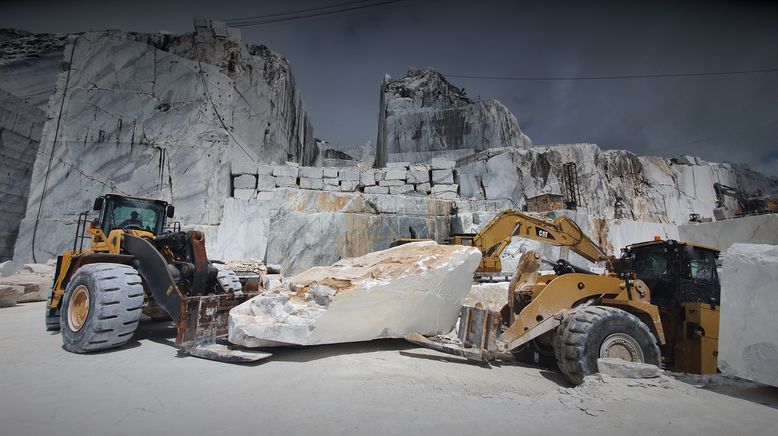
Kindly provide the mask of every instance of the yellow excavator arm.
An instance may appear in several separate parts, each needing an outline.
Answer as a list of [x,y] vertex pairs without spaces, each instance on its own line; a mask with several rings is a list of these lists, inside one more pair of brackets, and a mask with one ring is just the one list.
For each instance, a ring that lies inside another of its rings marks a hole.
[[594,262],[612,259],[608,254],[585,234],[573,220],[565,216],[560,216],[552,220],[536,217],[514,210],[506,210],[499,214],[483,227],[473,240],[473,244],[483,253],[481,264],[477,270],[481,272],[500,272],[502,268],[500,260],[500,255],[510,243],[512,236],[516,236],[539,241],[550,245],[566,247],[588,260]]

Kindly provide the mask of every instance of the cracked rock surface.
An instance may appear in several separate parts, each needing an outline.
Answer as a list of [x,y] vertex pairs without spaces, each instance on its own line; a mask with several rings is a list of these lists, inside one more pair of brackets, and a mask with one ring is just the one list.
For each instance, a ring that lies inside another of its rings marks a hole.
[[400,338],[409,333],[416,332],[429,335],[447,333],[454,327],[462,304],[470,289],[473,274],[482,255],[474,247],[439,245],[433,242],[415,242],[349,259],[344,259],[330,266],[312,268],[232,309],[229,316],[229,340],[233,343],[250,347],[265,347],[285,345],[308,345],[363,341],[381,338]]

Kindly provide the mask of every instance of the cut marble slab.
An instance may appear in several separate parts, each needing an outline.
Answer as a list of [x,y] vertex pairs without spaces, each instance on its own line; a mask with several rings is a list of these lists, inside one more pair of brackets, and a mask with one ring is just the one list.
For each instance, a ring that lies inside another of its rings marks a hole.
[[368,254],[360,257],[341,260],[330,266],[312,268],[232,309],[229,316],[229,342],[248,347],[265,347],[289,345],[309,345],[363,341],[381,338],[400,338],[412,332],[431,335],[448,333],[454,327],[462,304],[471,287],[473,274],[481,258],[481,253],[473,247],[440,245],[434,242],[415,242]]

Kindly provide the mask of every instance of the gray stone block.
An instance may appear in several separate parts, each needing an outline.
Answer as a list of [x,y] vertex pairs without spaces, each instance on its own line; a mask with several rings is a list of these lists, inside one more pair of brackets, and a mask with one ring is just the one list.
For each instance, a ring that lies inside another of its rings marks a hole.
[[280,177],[297,178],[299,170],[300,169],[295,167],[289,166],[273,166],[273,176]]
[[355,170],[345,169],[347,170],[340,170],[339,173],[338,178],[342,181],[357,181],[357,183],[360,179],[360,173]]
[[457,193],[458,189],[458,185],[452,184],[443,184],[439,185],[436,185],[432,186],[431,191],[432,193],[451,192]]
[[384,170],[380,169],[375,169],[374,171],[374,175],[376,182],[381,182],[379,181],[384,180],[385,172]]
[[411,169],[407,175],[407,182],[413,184],[429,183],[430,179],[430,175],[428,169]]
[[279,187],[297,187],[297,178],[295,177],[278,176],[277,178],[276,176],[276,186]]
[[300,167],[299,170],[298,175],[300,178],[321,179],[323,176],[323,172],[322,168],[310,167]]
[[340,191],[340,186],[338,185],[329,185],[325,184],[323,187],[323,191]]
[[339,168],[326,167],[324,168],[323,169],[323,177],[326,178],[338,178]]
[[459,197],[456,192],[452,192],[448,191],[446,192],[441,192],[432,194],[433,197],[438,199],[449,200],[455,200],[459,199]]
[[323,181],[323,185],[328,186],[339,186],[339,179],[335,178],[324,178]]
[[431,161],[431,166],[433,170],[454,169],[456,162],[451,160],[447,160],[438,158],[433,158]]
[[251,199],[256,197],[256,190],[254,189],[234,189],[233,193],[233,197],[238,199],[247,200]]
[[252,190],[256,189],[256,176],[247,174],[243,174],[233,178],[233,188],[236,189],[252,189]]
[[417,192],[421,192],[427,194],[429,194],[431,190],[431,186],[430,183],[423,183],[416,185],[416,190]]
[[257,191],[271,191],[275,188],[276,184],[276,178],[271,175],[263,175],[261,174],[257,176]]
[[383,180],[379,182],[379,186],[389,187],[394,186],[401,186],[405,184],[405,180]]
[[346,192],[350,192],[355,191],[359,183],[359,181],[355,180],[341,180],[340,185],[341,191]]
[[630,362],[617,358],[598,358],[597,363],[598,369],[601,374],[605,374],[615,378],[650,378],[657,377],[661,374],[662,370],[655,365],[646,363]]
[[454,184],[453,170],[449,169],[444,170],[432,170],[432,182],[435,184]]
[[388,169],[385,174],[384,180],[405,180],[407,177],[407,170],[403,169]]
[[375,181],[374,173],[372,170],[368,170],[368,171],[360,173],[359,187],[363,187],[372,186],[376,184],[376,179]]
[[402,185],[400,186],[393,186],[389,188],[389,191],[391,195],[402,194],[414,191],[414,187],[411,185]]
[[301,189],[305,189],[320,190],[323,188],[323,182],[321,178],[313,178],[301,177],[299,180],[299,185]]
[[364,193],[369,194],[388,194],[390,189],[389,187],[381,186],[368,186],[364,188]]
[[260,175],[272,175],[273,171],[273,166],[267,165],[259,165],[257,168],[257,174]]

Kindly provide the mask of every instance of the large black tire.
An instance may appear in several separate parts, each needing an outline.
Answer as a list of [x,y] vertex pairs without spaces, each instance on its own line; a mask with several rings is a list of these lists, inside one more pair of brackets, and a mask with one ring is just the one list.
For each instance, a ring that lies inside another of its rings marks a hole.
[[[131,337],[138,325],[144,298],[144,292],[140,275],[130,266],[120,264],[96,263],[80,267],[71,278],[66,290],[61,308],[60,323],[64,349],[76,353],[83,353],[114,348],[124,345]],[[89,301],[79,307],[88,307],[86,314],[78,314],[79,301],[83,301],[86,292]],[[72,302],[75,294],[76,303]]]
[[50,316],[49,308],[52,300],[53,288],[49,293],[46,303],[45,310],[45,319],[46,331],[59,331],[61,327],[60,326],[60,308],[56,309],[55,314]]
[[212,263],[213,266],[216,267],[218,271],[217,275],[217,279],[223,287],[227,292],[242,292],[242,286],[238,277],[236,273],[228,268],[222,264],[218,263]]
[[576,385],[581,384],[585,376],[598,372],[597,359],[601,357],[626,357],[630,360],[660,365],[660,352],[656,339],[647,326],[635,316],[625,311],[613,307],[599,306],[588,306],[569,311],[556,331],[554,342],[555,355],[560,370],[569,381]]

